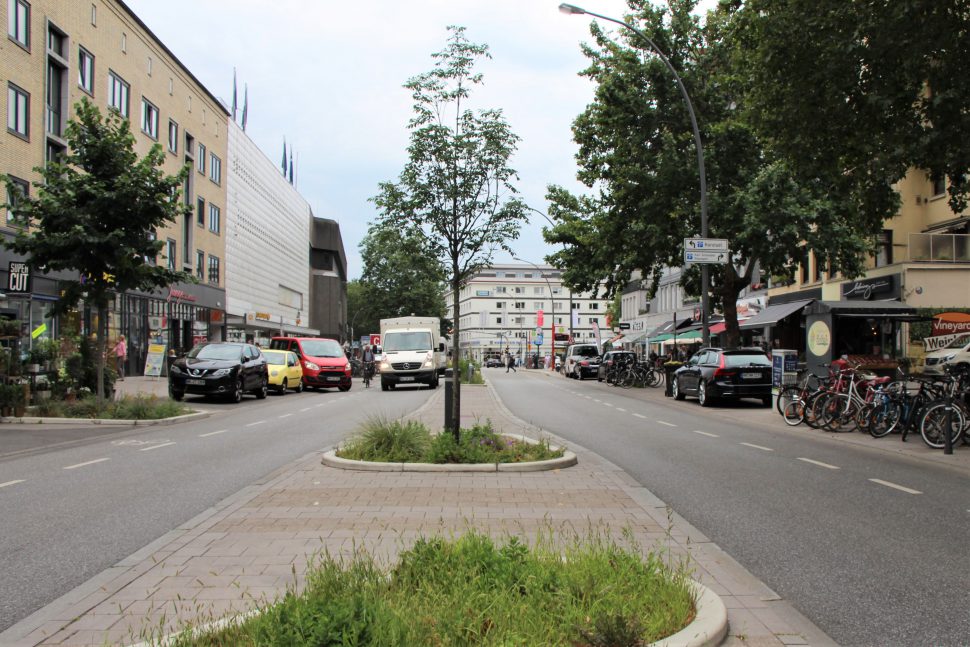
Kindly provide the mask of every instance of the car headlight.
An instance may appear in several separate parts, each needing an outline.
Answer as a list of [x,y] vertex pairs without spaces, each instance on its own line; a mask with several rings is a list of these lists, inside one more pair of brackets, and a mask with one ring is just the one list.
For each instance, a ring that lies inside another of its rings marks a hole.
[[180,374],[183,372],[179,366],[173,364],[170,369],[171,374]]
[[348,362],[344,367],[344,371],[348,371],[347,372],[351,371],[351,364]]
[[316,364],[312,362],[308,361],[305,361],[305,366],[308,370],[312,370],[316,371],[320,370],[320,367]]
[[275,369],[270,372],[270,375],[275,377],[276,376],[279,374],[279,371]]
[[215,371],[211,376],[215,378],[223,377],[231,373],[231,369],[227,368],[222,368],[224,369],[219,369]]
[[955,352],[954,354],[950,354],[945,356],[942,361],[947,362],[953,360],[956,356]]
[[388,370],[390,367],[389,363],[385,361],[382,361],[380,365],[381,370]]

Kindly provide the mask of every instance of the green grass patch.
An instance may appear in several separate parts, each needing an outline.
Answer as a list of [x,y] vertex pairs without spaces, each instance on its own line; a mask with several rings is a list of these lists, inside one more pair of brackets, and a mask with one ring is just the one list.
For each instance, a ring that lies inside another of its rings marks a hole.
[[172,644],[179,647],[318,646],[345,645],[390,647],[423,645],[530,646],[539,645],[641,647],[677,632],[696,616],[686,565],[670,567],[655,552],[643,556],[638,546],[624,547],[601,535],[578,539],[559,549],[545,536],[531,548],[514,536],[500,546],[487,536],[473,531],[457,539],[422,538],[400,556],[397,565],[385,570],[361,548],[343,562],[326,554],[310,568],[303,593],[290,592],[257,615],[213,633],[203,634],[187,629]]
[[31,415],[41,417],[52,417],[90,419],[153,420],[173,417],[190,413],[193,411],[182,404],[166,398],[144,395],[125,396],[117,400],[107,401],[99,406],[96,397],[88,396],[72,402],[57,400],[51,400],[32,407]]
[[336,451],[337,456],[348,459],[379,462],[444,463],[470,464],[477,463],[508,463],[546,460],[563,456],[563,449],[552,449],[547,440],[531,443],[496,434],[488,421],[460,431],[460,439],[457,443],[451,433],[432,434],[423,424],[416,422],[389,421],[376,418],[367,421],[358,432]]

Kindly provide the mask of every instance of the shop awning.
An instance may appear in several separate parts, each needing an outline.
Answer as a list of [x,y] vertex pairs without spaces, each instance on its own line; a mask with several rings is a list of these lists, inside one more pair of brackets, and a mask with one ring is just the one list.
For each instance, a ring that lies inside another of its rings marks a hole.
[[814,300],[801,300],[775,305],[770,305],[761,312],[747,320],[739,324],[739,328],[743,330],[762,328],[768,326],[772,326],[795,313],[800,311]]
[[820,314],[829,313],[841,317],[849,317],[895,319],[907,321],[920,320],[916,315],[917,310],[913,307],[894,300],[890,301],[842,300],[844,301],[817,301],[809,309],[808,314]]
[[624,339],[624,335],[623,334],[619,334],[607,340],[605,343],[613,344],[622,340],[625,341]]
[[636,332],[625,334],[623,339],[623,343],[631,343],[643,338],[647,331],[636,331]]
[[702,340],[702,333],[698,330],[691,330],[675,336],[671,335],[661,343],[664,345],[668,345],[684,343],[687,344],[692,344]]
[[722,322],[710,326],[709,330],[709,334],[716,335],[722,333],[726,330],[726,323]]
[[673,337],[673,335],[669,333],[663,333],[665,334],[660,334],[649,337],[649,343],[660,343],[664,341]]

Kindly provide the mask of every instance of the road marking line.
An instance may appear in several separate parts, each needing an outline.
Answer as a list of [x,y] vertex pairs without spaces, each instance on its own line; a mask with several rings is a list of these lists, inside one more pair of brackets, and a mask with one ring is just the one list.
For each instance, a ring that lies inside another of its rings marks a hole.
[[754,444],[743,442],[739,444],[746,446],[753,448],[754,448],[765,451],[775,451],[771,448],[770,448]]
[[639,418],[644,419],[647,417],[638,413],[633,413],[632,415]]
[[163,447],[174,445],[177,443],[173,441],[141,449],[138,451],[149,451]]
[[598,403],[602,403],[602,401],[598,399],[594,399],[593,401]]
[[603,402],[602,404],[606,405],[604,406],[614,407],[614,405],[608,402]]
[[312,408],[317,408],[325,405],[329,403],[325,402],[323,403],[317,404]]
[[225,433],[229,431],[228,429],[222,429],[224,430],[220,430],[203,434],[200,434],[199,437],[206,437],[215,435]]
[[258,425],[263,424],[267,421],[263,420],[259,420],[261,421],[258,421],[246,424],[245,427],[250,427]]
[[695,430],[692,432],[694,433],[714,438],[719,438],[719,435],[703,431]]
[[922,494],[922,492],[917,490],[912,489],[896,484],[886,481],[878,479],[867,479],[873,482],[882,485],[908,493],[916,495]]
[[627,410],[623,408],[617,407],[617,411],[624,412],[628,411]]
[[308,411],[313,407],[307,407],[299,410],[301,411],[299,412],[304,412]]
[[285,418],[289,417],[293,415],[292,413],[287,413],[289,414],[285,414],[278,417],[280,418]]
[[110,460],[110,458],[106,457],[98,459],[77,464],[69,466],[62,468],[65,470],[69,470],[103,462]]
[[667,422],[662,420],[656,420],[655,422],[662,425],[670,427],[677,427],[677,425],[672,423]]
[[14,480],[2,483],[0,483],[0,488],[1,488],[14,485],[20,483],[24,482],[26,481],[22,479],[20,480]]
[[840,469],[840,467],[811,459],[802,457],[798,457],[797,460],[798,460],[815,465],[829,469],[834,470]]

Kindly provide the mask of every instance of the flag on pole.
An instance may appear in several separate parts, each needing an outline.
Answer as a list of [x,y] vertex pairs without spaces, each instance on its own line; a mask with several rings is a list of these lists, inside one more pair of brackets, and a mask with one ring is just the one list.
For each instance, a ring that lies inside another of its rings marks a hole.
[[237,87],[236,70],[234,67],[233,76],[233,83],[232,106],[232,117],[234,122],[236,121],[237,113]]
[[287,170],[287,166],[286,143],[284,137],[283,150],[282,171],[285,178]]
[[248,84],[244,84],[244,99],[242,113],[242,128],[245,133],[247,123],[248,107]]
[[290,184],[293,184],[293,173],[294,169],[293,164],[293,160],[292,145],[290,150],[289,167],[289,180]]

